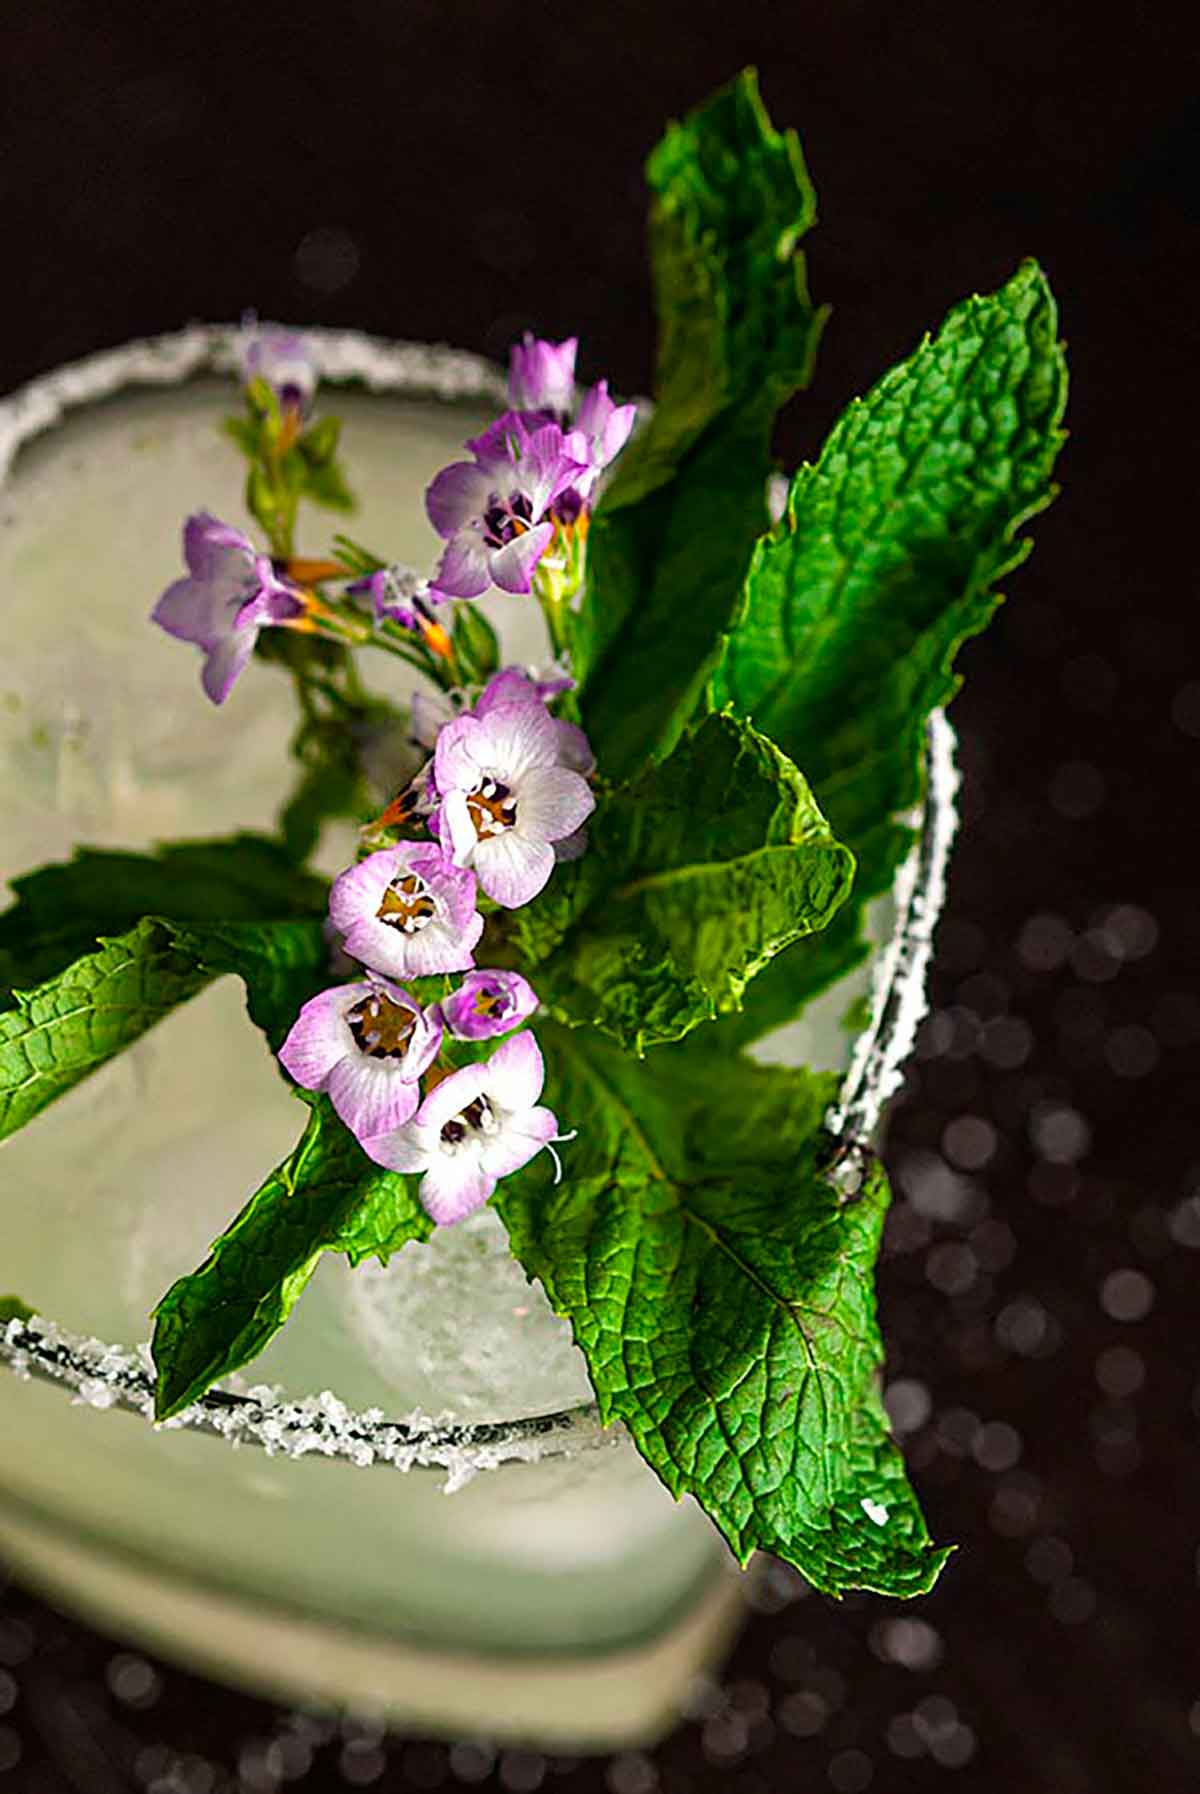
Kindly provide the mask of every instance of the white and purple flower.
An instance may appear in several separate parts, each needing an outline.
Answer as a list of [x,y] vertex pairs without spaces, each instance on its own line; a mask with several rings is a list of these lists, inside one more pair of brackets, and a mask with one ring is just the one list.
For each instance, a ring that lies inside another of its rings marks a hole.
[[575,833],[594,807],[594,797],[584,777],[560,763],[561,738],[558,724],[539,700],[497,704],[484,715],[466,714],[445,725],[438,734],[433,775],[441,802],[437,823],[440,839],[449,846],[455,867],[473,867],[484,891],[505,908],[516,908],[530,901],[545,885],[555,864],[554,843]]
[[410,736],[415,745],[425,748],[432,752],[436,745],[437,737],[442,727],[464,713],[465,694],[436,691],[414,691],[410,701]]
[[537,995],[524,977],[513,970],[478,970],[467,974],[458,989],[442,1001],[439,1007],[446,1029],[456,1038],[475,1041],[510,1033],[534,1013],[538,1005]]
[[373,1161],[398,1172],[423,1174],[417,1195],[434,1222],[445,1226],[461,1220],[490,1199],[500,1178],[514,1172],[560,1136],[554,1112],[538,1104],[544,1081],[544,1062],[534,1037],[526,1031],[505,1041],[486,1062],[469,1065],[445,1078],[424,1100],[413,1119],[401,1127],[361,1143]]
[[377,624],[390,620],[413,632],[421,630],[422,618],[427,622],[433,621],[433,607],[444,600],[444,595],[408,565],[397,563],[379,569],[352,582],[346,589],[351,596],[364,600]]
[[276,326],[259,326],[249,316],[244,323],[240,354],[243,376],[246,381],[261,379],[274,391],[282,409],[294,409],[304,416],[310,410],[318,382],[318,369],[310,343],[301,334]]
[[573,524],[590,502],[600,476],[624,446],[636,422],[636,405],[618,406],[609,395],[607,380],[601,380],[578,398],[575,379],[576,337],[557,344],[526,334],[522,342],[510,349],[509,396],[513,408],[526,414],[526,422],[553,421],[563,427],[566,452],[582,465],[582,472],[556,497],[552,514],[565,524]]
[[546,517],[556,498],[588,470],[568,452],[562,430],[552,422],[530,425],[518,412],[509,412],[468,445],[476,459],[455,463],[440,471],[426,491],[426,507],[432,524],[447,544],[433,582],[447,596],[475,599],[494,585],[516,595],[530,592],[534,569],[554,537],[554,524]]
[[[587,391],[580,404],[574,427],[567,435],[568,450],[578,459],[586,459],[588,474],[574,484],[585,500],[590,497],[601,473],[612,462],[628,440],[636,420],[637,410],[635,404],[617,405],[609,395],[607,381],[602,379]],[[585,446],[581,455],[580,438]]]
[[194,643],[204,652],[203,689],[215,704],[223,703],[249,659],[261,629],[270,626],[305,627],[307,607],[301,595],[277,574],[272,563],[242,532],[202,511],[187,518],[182,539],[188,576],[172,584],[157,601],[151,618],[173,637]]
[[443,1036],[443,1024],[438,1009],[424,1010],[407,990],[373,975],[365,981],[334,986],[306,1002],[278,1054],[282,1064],[299,1085],[310,1090],[327,1092],[338,1115],[361,1141],[407,1123],[420,1106],[419,1079],[437,1056]]
[[368,856],[335,879],[330,895],[329,913],[334,926],[342,933],[345,952],[379,973],[397,978],[470,970],[474,964],[473,951],[483,930],[483,917],[477,912],[475,875],[453,864],[436,842],[404,842]]
[[556,344],[526,332],[521,343],[510,348],[509,393],[512,406],[518,410],[543,414],[563,425],[575,407],[575,368],[578,339],[573,337]]

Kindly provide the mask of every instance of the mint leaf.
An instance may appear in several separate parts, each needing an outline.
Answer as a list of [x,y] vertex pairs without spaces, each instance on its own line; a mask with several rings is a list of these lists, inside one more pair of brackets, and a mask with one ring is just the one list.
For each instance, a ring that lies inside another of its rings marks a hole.
[[35,1311],[19,1298],[13,1295],[0,1295],[0,1325],[15,1319],[25,1321],[34,1318]]
[[223,972],[237,972],[246,980],[249,1011],[276,1047],[301,1004],[328,980],[323,926],[327,881],[299,869],[283,847],[266,837],[242,835],[226,840],[173,844],[148,855],[83,848],[70,862],[47,866],[13,881],[16,903],[0,917],[0,1138],[5,1137]]
[[709,717],[678,745],[671,757],[628,786],[603,792],[589,827],[589,850],[581,859],[561,865],[546,892],[512,917],[513,938],[544,1003],[560,1020],[597,1026],[635,1051],[682,1036],[690,1028],[738,1005],[745,985],[773,955],[802,936],[824,927],[849,889],[854,862],[832,836],[799,770],[748,724],[729,714]]
[[311,425],[298,440],[293,451],[285,460],[285,475],[306,497],[327,508],[347,512],[356,509],[356,501],[337,453],[341,435],[341,419],[327,415]]
[[321,465],[303,464],[302,487],[303,496],[326,509],[348,514],[357,509],[357,502],[340,461],[333,460]]
[[328,947],[317,919],[274,923],[184,924],[147,916],[124,934],[107,940],[29,992],[12,992],[11,1007],[0,1013],[0,1140],[19,1129],[44,1107],[132,1043],[167,1014],[222,973],[235,972],[245,981],[249,1014],[277,1049],[302,1003],[328,983]]
[[298,862],[304,862],[315,850],[326,821],[348,816],[364,821],[369,811],[367,790],[353,741],[344,739],[331,744],[302,767],[300,778],[279,814],[279,823],[286,851]]
[[326,880],[301,869],[280,842],[264,836],[241,834],[227,839],[169,844],[147,855],[81,847],[69,862],[48,865],[11,881],[16,903],[0,916],[0,998],[16,984],[34,985],[48,979],[90,950],[99,937],[129,931],[143,916],[168,915],[182,921],[225,921],[324,915],[328,889]]
[[424,1242],[432,1235],[433,1225],[413,1193],[419,1180],[381,1171],[376,1166],[374,1179],[367,1177],[360,1187],[357,1203],[331,1242],[330,1248],[345,1253],[354,1267],[373,1256],[386,1266],[391,1257],[413,1240]]
[[329,947],[321,920],[314,919],[274,922],[236,922],[193,925],[170,921],[165,923],[177,947],[189,957],[205,980],[234,973],[245,982],[249,1018],[262,1030],[274,1052],[281,1044],[302,1005],[332,982],[329,969]]
[[0,1015],[0,1140],[12,1134],[55,1098],[126,1047],[209,980],[189,955],[179,950],[165,925],[147,918],[126,934],[106,941],[52,979],[27,992],[14,992],[14,1006]]
[[948,1554],[932,1545],[887,1426],[877,1387],[881,1357],[871,1277],[888,1196],[885,1174],[873,1162],[857,1196],[843,1201],[823,1172],[828,1143],[817,1131],[834,1079],[735,1062],[721,1065],[695,1047],[661,1051],[640,1065],[596,1038],[551,1027],[545,1030],[550,1104],[579,1127],[579,1137],[564,1149],[565,1177],[557,1189],[540,1161],[502,1184],[496,1200],[517,1257],[571,1324],[588,1364],[603,1420],[624,1422],[643,1456],[676,1497],[689,1492],[706,1510],[743,1564],[756,1548],[770,1551],[798,1567],[818,1589],[835,1596],[855,1587],[903,1597],[928,1591]]
[[452,636],[454,654],[463,684],[485,684],[498,669],[500,661],[500,646],[496,632],[480,608],[474,602],[460,602],[455,606]]
[[571,631],[574,666],[582,685],[583,719],[602,767],[614,778],[630,777],[652,755],[669,751],[701,696],[735,605],[754,541],[766,525],[765,497],[771,428],[776,410],[809,376],[822,320],[809,299],[797,243],[815,217],[815,202],[796,136],[775,132],[759,97],[753,71],[746,71],[667,134],[648,160],[647,175],[653,194],[650,240],[659,324],[656,411],[626,450],[592,520],[586,589]]
[[[714,702],[731,703],[803,765],[831,825],[860,861],[853,906],[823,943],[826,982],[863,951],[857,928],[865,901],[887,888],[911,836],[898,819],[920,796],[924,718],[951,698],[960,682],[950,669],[959,643],[985,626],[999,601],[989,588],[1030,552],[1016,532],[1052,499],[1051,470],[1061,442],[1066,375],[1053,297],[1037,264],[1028,262],[994,295],[969,299],[951,312],[941,330],[844,413],[815,464],[797,471],[784,521],[758,545],[746,580],[744,608],[713,683]],[[817,970],[803,945],[779,960],[723,1038],[747,1040],[798,1012]]]
[[157,1373],[155,1414],[165,1420],[199,1398],[213,1382],[255,1358],[285,1322],[312,1275],[323,1250],[347,1250],[355,1263],[370,1251],[395,1252],[405,1240],[426,1240],[433,1228],[404,1178],[375,1167],[334,1113],[326,1097],[314,1098],[305,1132],[293,1153],[266,1179],[196,1271],[178,1280],[157,1305],[152,1347]]

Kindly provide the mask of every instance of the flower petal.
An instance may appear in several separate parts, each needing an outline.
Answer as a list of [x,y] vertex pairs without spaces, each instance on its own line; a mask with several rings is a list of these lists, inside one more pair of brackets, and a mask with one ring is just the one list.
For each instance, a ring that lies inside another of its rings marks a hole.
[[373,991],[370,982],[337,985],[321,992],[304,1004],[277,1055],[284,1068],[297,1083],[310,1090],[323,1090],[331,1071],[355,1044],[344,1018],[347,1012]]
[[204,511],[189,516],[184,525],[183,538],[184,560],[192,576],[207,583],[215,580],[225,583],[232,579],[235,586],[248,572],[256,555],[254,545],[243,532]]
[[495,1189],[496,1179],[485,1171],[476,1156],[464,1153],[455,1155],[443,1154],[433,1161],[419,1186],[418,1195],[425,1210],[438,1225],[452,1225],[482,1206],[489,1200]]
[[353,1055],[345,1057],[333,1068],[328,1081],[328,1091],[336,1112],[360,1141],[386,1133],[407,1123],[417,1111],[420,1098],[417,1083],[403,1076],[400,1062],[373,1059],[357,1050]]
[[599,452],[602,466],[608,466],[628,441],[637,420],[637,406],[632,403],[614,408],[601,435]]
[[437,1136],[446,1123],[458,1115],[486,1091],[488,1084],[488,1062],[478,1062],[463,1067],[440,1081],[422,1102],[417,1117],[419,1125],[433,1137]]
[[468,713],[446,724],[438,734],[435,751],[434,774],[439,792],[445,794],[456,789],[472,790],[490,761],[490,737],[483,731],[480,717]]
[[366,917],[374,917],[387,886],[407,863],[401,847],[379,850],[343,872],[334,880],[329,896],[329,916],[335,927],[345,935]]
[[558,1120],[550,1109],[538,1106],[525,1109],[515,1121],[500,1134],[487,1140],[480,1155],[481,1163],[486,1172],[498,1179],[511,1173],[527,1163],[558,1134]]
[[481,886],[485,893],[505,908],[514,909],[525,905],[544,888],[554,868],[555,860],[553,848],[548,843],[531,841],[514,829],[478,842],[473,863]]
[[410,998],[418,1014],[402,1064],[405,1078],[415,1084],[429,1068],[440,1050],[444,1035],[444,1026],[440,1009],[435,1004],[423,1010]]
[[400,1128],[375,1137],[361,1137],[359,1142],[367,1156],[374,1162],[394,1171],[406,1173],[420,1172],[426,1169],[436,1148],[431,1146],[415,1122],[410,1121]]
[[524,669],[518,666],[509,666],[500,670],[490,678],[473,707],[473,714],[478,718],[483,718],[500,704],[543,704],[544,699],[535,682]]
[[554,532],[553,524],[541,523],[515,538],[500,549],[492,551],[488,557],[489,570],[492,583],[509,594],[524,595],[531,590],[533,569],[552,541]]
[[475,911],[462,928],[439,921],[431,922],[423,930],[411,935],[400,935],[394,930],[387,931],[403,944],[404,976],[415,977],[467,971],[474,967],[473,951],[483,931],[484,917]]
[[424,748],[431,750],[435,747],[439,730],[446,724],[454,720],[457,714],[450,702],[442,693],[413,692],[410,707],[410,733],[413,741]]
[[596,762],[588,738],[582,728],[561,718],[555,718],[555,724],[558,741],[558,760],[561,765],[584,776],[595,770]]
[[531,432],[520,466],[520,486],[530,499],[534,518],[540,517],[553,500],[589,468],[591,458],[585,453],[579,457],[571,452],[572,437],[565,436],[557,424],[549,423]]
[[450,597],[469,598],[479,597],[490,588],[491,580],[489,555],[480,535],[470,529],[461,531],[450,540],[435,572],[434,582],[442,593]]
[[[532,768],[552,768],[557,763],[559,740],[555,722],[544,706],[519,703],[498,705],[477,722],[470,744],[470,755],[476,766],[511,785],[522,785]],[[447,790],[441,783],[439,768],[439,787]]]
[[523,837],[536,841],[555,841],[574,832],[594,810],[595,799],[590,787],[580,775],[562,766],[531,768],[521,779],[516,816],[516,832]]
[[510,349],[509,392],[512,404],[519,409],[565,414],[571,408],[574,396],[575,363],[578,339],[573,337],[556,344],[526,332],[523,341]]
[[489,499],[490,483],[488,476],[475,462],[460,462],[448,466],[439,472],[426,490],[425,499],[427,514],[437,533],[447,541],[483,515]]
[[519,1114],[536,1104],[544,1084],[544,1060],[535,1036],[527,1031],[513,1036],[501,1044],[485,1063],[486,1079],[484,1087],[489,1097],[497,1107],[509,1113]]
[[581,858],[588,848],[589,838],[587,827],[581,827],[569,835],[556,840],[553,845],[556,862],[563,863]]
[[160,596],[151,613],[151,619],[173,637],[195,644],[210,652],[232,627],[234,612],[228,601],[207,584],[193,577],[186,577],[175,582]]
[[466,868],[472,863],[478,842],[477,832],[471,819],[466,796],[461,790],[454,790],[446,797],[442,805],[441,818],[449,838],[455,867]]
[[490,489],[521,490],[518,467],[527,451],[529,439],[529,424],[523,411],[510,409],[504,412],[476,437],[467,439],[466,445],[487,477]]
[[202,686],[214,704],[222,704],[228,696],[234,684],[249,661],[259,632],[257,627],[238,630],[219,642],[209,651],[202,673]]

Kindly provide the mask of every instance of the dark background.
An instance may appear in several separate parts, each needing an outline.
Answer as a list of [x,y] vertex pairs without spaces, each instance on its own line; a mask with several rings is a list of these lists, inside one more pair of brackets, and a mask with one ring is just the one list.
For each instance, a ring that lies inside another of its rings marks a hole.
[[1059,295],[1074,377],[1062,491],[995,627],[962,656],[968,685],[954,708],[967,778],[964,822],[933,984],[934,1006],[888,1146],[899,1187],[881,1283],[893,1411],[936,1534],[962,1544],[933,1597],[909,1609],[865,1597],[834,1607],[779,1574],[720,1679],[658,1752],[583,1765],[311,1725],[124,1652],[10,1588],[0,1596],[0,1783],[22,1794],[434,1788],[740,1794],[932,1790],[957,1782],[983,1794],[1172,1794],[1200,1774],[1197,1579],[1200,1485],[1194,1404],[1200,1165],[1195,1123],[1200,1013],[1192,858],[1200,685],[1195,635],[1198,36],[1181,7],[1138,8],[1105,26],[1093,5],[888,3],[564,4],[351,0],[321,8],[9,2],[0,18],[3,112],[0,209],[8,325],[0,343],[0,388],[128,336],[242,311],[502,352],[520,328],[581,335],[584,372],[644,391],[652,365],[639,164],[665,120],[753,61],[775,120],[799,127],[821,199],[809,260],[814,294],[834,307],[813,389],[790,414],[780,443],[789,460],[814,451],[835,415],[968,291],[993,287],[1029,252],[1043,260]]

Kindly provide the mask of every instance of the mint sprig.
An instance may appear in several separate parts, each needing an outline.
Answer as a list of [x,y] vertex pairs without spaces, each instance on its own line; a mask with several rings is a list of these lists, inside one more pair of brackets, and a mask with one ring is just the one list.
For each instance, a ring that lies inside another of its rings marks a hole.
[[901,818],[920,797],[923,724],[931,710],[948,702],[961,682],[951,667],[960,644],[985,626],[1000,601],[993,584],[1023,561],[1032,544],[1017,532],[1055,496],[1050,475],[1063,438],[1066,371],[1053,296],[1038,265],[1028,261],[998,293],[969,299],[952,311],[941,329],[843,414],[814,465],[801,468],[793,479],[785,519],[758,545],[745,582],[741,614],[713,681],[713,703],[732,703],[802,765],[832,826],[860,862],[853,900],[822,941],[785,953],[748,993],[745,1014],[723,1027],[723,1045],[747,1042],[796,1015],[806,1000],[866,953],[861,923],[866,901],[886,890],[912,836]]
[[[561,1183],[543,1154],[501,1181],[495,1199],[518,1258],[575,1330],[605,1420],[621,1421],[669,1489],[700,1501],[743,1562],[755,1548],[777,1552],[833,1596],[858,1587],[906,1597],[930,1588],[947,1554],[931,1543],[878,1398],[881,1352],[871,1282],[889,1190],[867,1147],[834,1142],[824,1129],[834,1078],[756,1066],[739,1050],[794,1015],[863,956],[865,906],[888,888],[910,841],[926,717],[955,694],[955,651],[993,614],[996,582],[1028,552],[1021,527],[1050,500],[1066,384],[1052,295],[1032,262],[997,293],[969,300],[840,420],[816,461],[795,476],[782,522],[765,528],[771,428],[778,408],[808,378],[821,326],[797,247],[816,210],[797,140],[773,129],[747,72],[668,132],[648,162],[660,336],[655,410],[598,489],[632,421],[599,384],[584,398],[574,384],[574,344],[527,343],[515,350],[512,402],[575,425],[566,486],[539,497],[528,424],[509,420],[503,491],[475,445],[481,510],[457,473],[439,485],[444,578],[470,590],[474,553],[501,579],[513,542],[539,552],[533,584],[578,685],[564,701],[550,676],[531,701],[563,704],[585,733],[557,724],[558,774],[528,788],[491,768],[475,785],[449,754],[441,790],[425,768],[382,810],[366,848],[412,837],[471,857],[491,898],[477,964],[533,976],[544,1013],[545,1105],[505,1115],[503,1067],[440,1129],[425,1105],[447,1075],[493,1056],[491,1038],[445,1040],[411,1134],[359,1133],[394,1164],[440,1166],[483,1136],[537,1148],[563,1117]],[[23,1121],[215,976],[241,975],[251,1019],[276,1049],[307,998],[333,983],[323,922],[327,886],[296,868],[330,815],[363,815],[370,801],[359,732],[393,712],[361,689],[354,650],[373,641],[468,704],[501,661],[494,631],[470,602],[447,611],[428,580],[333,593],[388,566],[343,536],[330,561],[296,559],[292,539],[300,498],[344,504],[337,429],[251,380],[246,415],[229,428],[251,461],[248,500],[294,590],[277,593],[247,540],[239,550],[275,606],[257,652],[291,671],[301,708],[301,781],[281,820],[283,839],[183,844],[146,857],[92,852],[19,882],[0,943],[0,1132]],[[416,1182],[370,1160],[324,1096],[311,1096],[304,1138],[156,1312],[157,1413],[170,1416],[257,1354],[285,1321],[325,1251],[387,1258],[432,1231]],[[548,884],[488,885],[480,855],[539,805],[558,862]],[[193,553],[186,590],[207,619],[212,572]],[[443,976],[409,982],[420,1006],[462,997]],[[574,781],[575,823],[549,816]],[[595,810],[580,829],[592,748]],[[397,1056],[380,1031],[355,1050]],[[427,744],[438,727],[432,706],[415,733]]]
[[660,329],[655,414],[630,445],[596,512],[589,543],[587,585],[571,639],[585,727],[609,777],[629,778],[651,757],[669,750],[694,711],[710,673],[756,538],[765,527],[771,427],[778,407],[809,378],[823,317],[811,304],[798,243],[815,218],[815,200],[795,133],[776,133],[762,105],[753,71],[746,71],[668,133],[647,162],[653,197],[649,231]]

